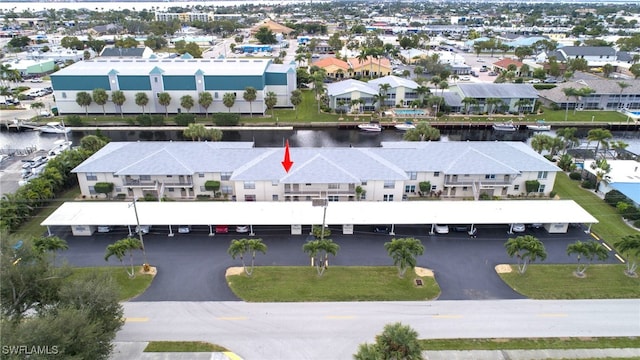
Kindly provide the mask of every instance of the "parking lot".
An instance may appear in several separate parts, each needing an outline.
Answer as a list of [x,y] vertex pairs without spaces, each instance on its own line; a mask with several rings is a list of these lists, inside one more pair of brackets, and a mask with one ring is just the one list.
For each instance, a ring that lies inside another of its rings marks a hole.
[[[509,225],[485,225],[478,228],[477,237],[473,238],[463,232],[451,231],[447,234],[429,234],[430,226],[400,226],[395,228],[395,236],[375,232],[373,226],[356,226],[354,235],[342,235],[339,228],[332,229],[331,239],[341,246],[338,255],[329,259],[332,265],[351,266],[393,266],[392,261],[384,249],[384,243],[392,238],[413,237],[420,239],[425,248],[425,253],[418,258],[417,266],[433,269],[442,291],[439,300],[516,299],[523,297],[504,284],[493,270],[497,264],[517,262],[507,256],[503,245],[508,238],[530,233],[542,240],[549,255],[544,264],[565,263],[575,263],[574,258],[566,255],[566,245],[577,240],[588,240],[592,238],[580,228],[571,228],[567,234],[549,234],[543,229],[527,228],[523,234],[508,234]],[[136,300],[141,301],[231,301],[238,300],[226,285],[225,272],[228,267],[241,266],[240,260],[232,260],[227,251],[231,240],[249,236],[245,233],[237,234],[231,226],[229,233],[210,236],[208,226],[192,227],[189,234],[178,234],[174,227],[174,237],[169,237],[167,227],[152,227],[149,234],[144,236],[147,260],[153,266],[158,267],[158,274],[149,289]],[[308,256],[302,250],[302,245],[309,239],[310,235],[290,235],[290,228],[286,226],[253,227],[257,238],[261,238],[268,247],[267,253],[258,255],[255,262],[259,266],[305,266],[309,264]],[[72,237],[68,228],[55,228],[57,235],[67,238],[69,249],[59,255],[75,266],[120,266],[116,259],[104,262],[105,246],[129,235],[126,227],[119,227],[108,233],[95,234],[91,237]],[[143,263],[142,253],[137,253],[134,262]],[[617,263],[612,253],[607,262]]]

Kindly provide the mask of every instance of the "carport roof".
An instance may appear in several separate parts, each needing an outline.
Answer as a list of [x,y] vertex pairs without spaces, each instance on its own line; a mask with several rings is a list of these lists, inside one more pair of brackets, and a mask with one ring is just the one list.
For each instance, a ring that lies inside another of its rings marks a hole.
[[[394,224],[499,224],[522,223],[598,223],[596,219],[572,200],[502,200],[498,201],[441,201],[363,202],[329,202],[326,214],[326,225],[352,224],[357,225]],[[305,225],[322,223],[323,213],[322,207],[313,207],[311,202],[241,202],[195,201],[193,202],[137,202],[137,211],[141,225],[213,225],[218,224],[285,225],[298,224]],[[42,226],[108,225],[136,225],[136,216],[130,202],[66,202],[42,222]]]

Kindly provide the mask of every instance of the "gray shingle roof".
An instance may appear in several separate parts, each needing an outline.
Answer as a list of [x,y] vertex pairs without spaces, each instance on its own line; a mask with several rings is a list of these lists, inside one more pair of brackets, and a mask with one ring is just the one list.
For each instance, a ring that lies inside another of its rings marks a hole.
[[564,53],[568,56],[572,57],[579,56],[616,56],[616,51],[614,48],[606,46],[564,46],[566,47],[558,48],[557,50]]
[[142,56],[146,48],[138,48],[140,47],[132,48],[110,47],[105,47],[99,56],[104,57],[142,57]]
[[538,91],[530,84],[504,84],[482,83],[466,84],[460,83],[456,86],[461,90],[463,97],[478,98],[503,98],[507,99],[516,98],[538,98]]
[[517,174],[523,171],[559,171],[556,167],[524,143],[510,142],[387,142],[380,148],[290,148],[290,154],[294,165],[288,174],[281,165],[283,157],[283,148],[254,148],[251,143],[227,142],[116,142],[108,144],[72,171],[76,173],[112,173],[120,175],[194,175],[198,173],[232,172],[231,181],[277,181],[281,183],[355,183],[371,180],[406,180],[409,171],[442,172],[448,174]]

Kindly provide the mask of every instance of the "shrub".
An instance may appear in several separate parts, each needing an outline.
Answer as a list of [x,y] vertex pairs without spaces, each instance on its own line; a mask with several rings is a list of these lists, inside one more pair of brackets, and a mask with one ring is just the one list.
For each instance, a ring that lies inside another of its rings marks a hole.
[[240,115],[239,114],[231,113],[217,113],[213,114],[214,123],[218,126],[234,126],[238,124],[240,119]]
[[147,192],[144,196],[144,200],[147,201],[156,201],[158,200],[156,196],[152,194],[148,193]]
[[585,180],[581,182],[581,187],[588,189],[595,189],[595,182],[591,180]]
[[126,194],[122,193],[117,193],[119,194],[116,194],[115,198],[118,200],[124,200],[126,198]]
[[164,119],[162,116],[158,115],[154,115],[142,114],[143,115],[138,115],[135,120],[138,125],[143,126],[159,126],[164,124]]
[[634,206],[628,206],[623,212],[622,216],[626,219],[632,221],[640,220],[640,210]]
[[556,198],[554,197],[558,194],[554,191],[551,191],[549,195],[550,198]]
[[540,182],[536,180],[528,180],[526,181],[525,182],[525,188],[527,192],[528,193],[537,192],[540,187]]
[[636,220],[635,222],[634,220],[633,226],[637,228],[640,228],[640,220]]
[[605,194],[604,201],[608,204],[612,206],[617,207],[619,202],[631,203],[630,201],[624,194],[617,190],[611,190]]
[[572,172],[569,174],[569,178],[573,180],[577,180],[578,181],[582,179],[582,175],[578,172]]
[[65,117],[65,124],[71,126],[83,126],[83,122],[82,118],[78,115],[70,115]]
[[184,113],[180,113],[182,114],[179,114],[174,117],[174,121],[176,125],[183,126],[188,126],[188,124],[194,123],[196,122],[196,118],[194,114]]
[[215,192],[219,190],[221,185],[220,181],[213,180],[210,180],[206,181],[204,186],[207,191],[211,191]]

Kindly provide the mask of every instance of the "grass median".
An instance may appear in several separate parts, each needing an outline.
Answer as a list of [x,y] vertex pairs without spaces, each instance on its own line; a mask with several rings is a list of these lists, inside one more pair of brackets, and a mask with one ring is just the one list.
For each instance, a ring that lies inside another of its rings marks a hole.
[[442,350],[514,350],[518,349],[525,350],[552,349],[589,349],[612,348],[638,348],[638,339],[634,337],[565,337],[563,338],[495,338],[455,339],[427,339],[419,340],[423,350],[441,351]]
[[[419,276],[414,272],[408,270],[403,279],[399,278],[396,267],[331,266],[322,276],[318,276],[314,267],[266,266],[256,268],[252,276],[248,277],[245,273],[227,276],[227,282],[234,293],[244,301],[253,302],[308,302],[351,301],[411,301],[432,300],[440,294],[440,289],[434,278],[430,276]],[[422,286],[416,284],[416,279],[421,279]]]
[[85,277],[93,273],[106,274],[112,278],[116,282],[118,289],[118,297],[120,301],[126,301],[136,297],[143,293],[150,285],[153,279],[154,275],[150,274],[145,274],[141,272],[142,267],[136,267],[136,278],[129,278],[125,270],[121,265],[116,267],[84,267],[72,268],[72,273],[69,279]]

